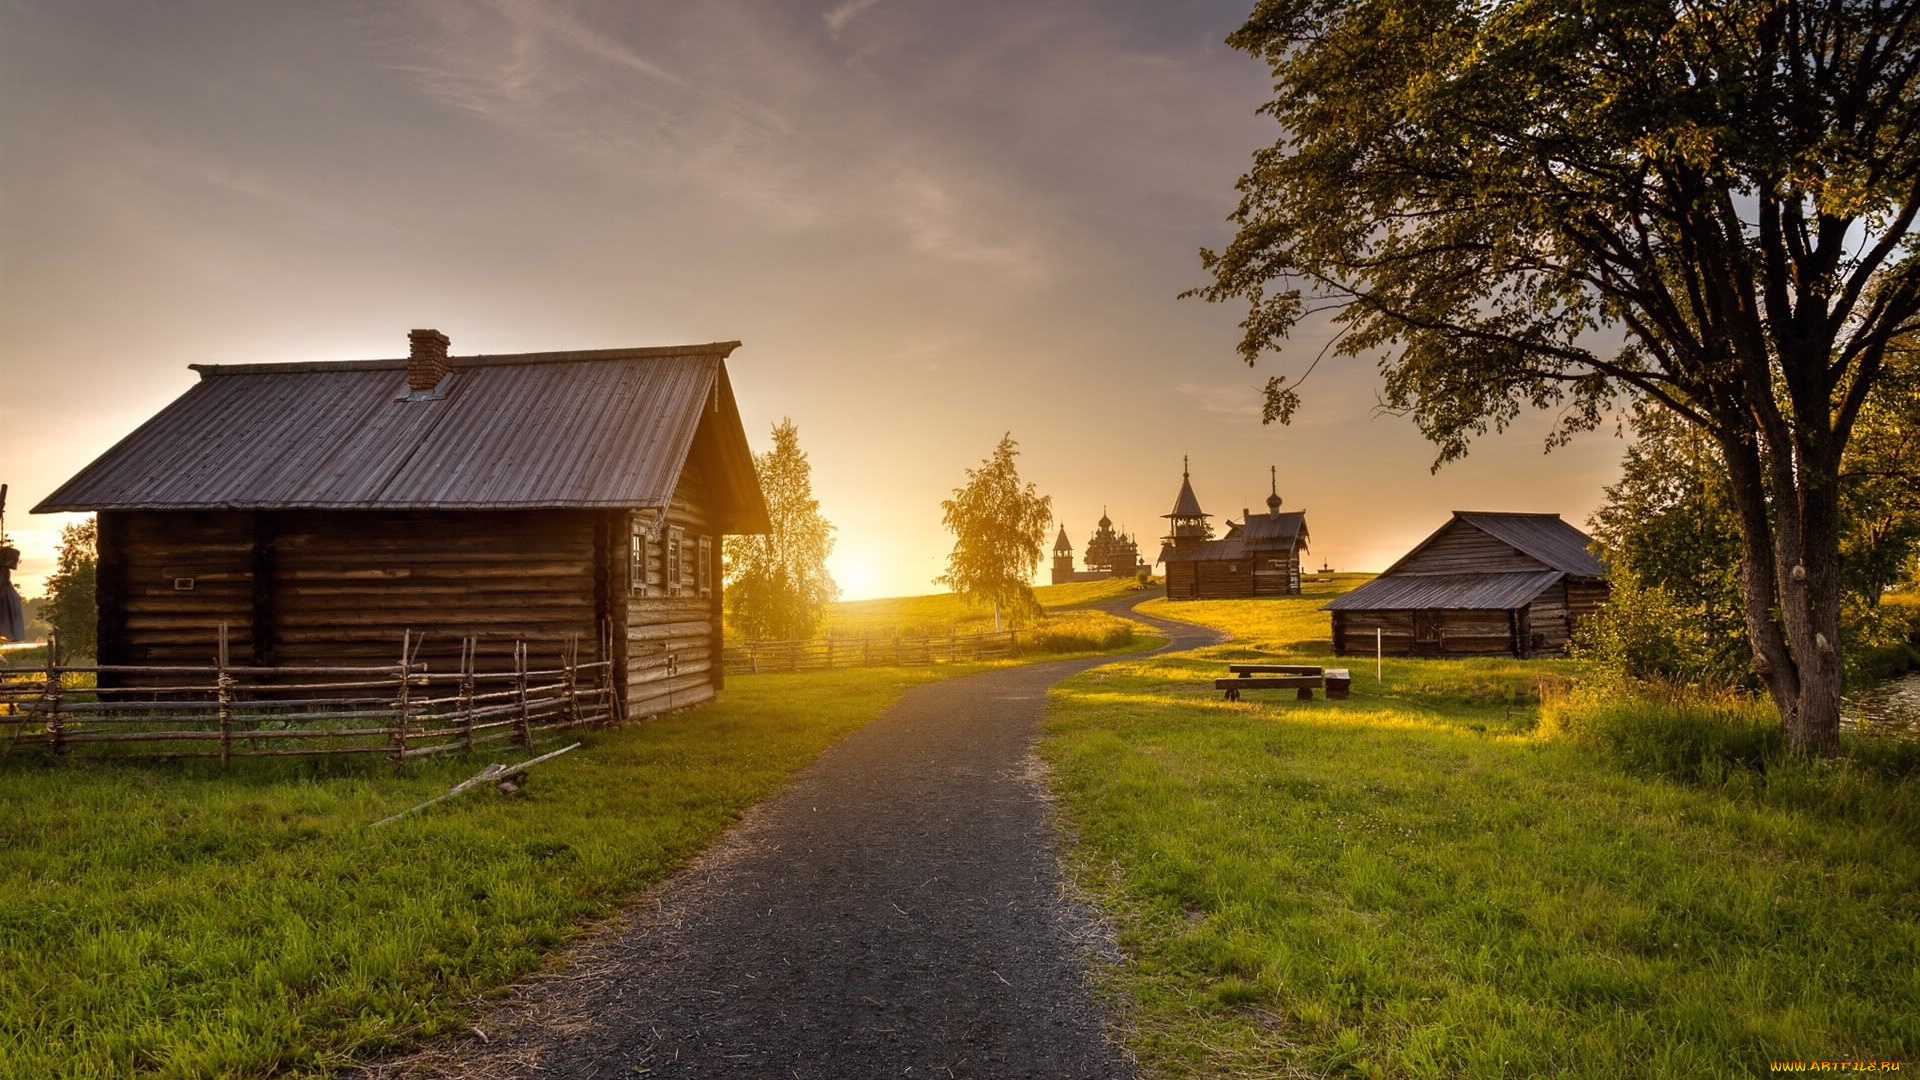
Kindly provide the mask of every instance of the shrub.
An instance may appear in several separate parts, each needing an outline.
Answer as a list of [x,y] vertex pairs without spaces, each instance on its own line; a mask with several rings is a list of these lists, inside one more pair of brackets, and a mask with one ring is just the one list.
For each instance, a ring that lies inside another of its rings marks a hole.
[[1663,586],[1646,584],[1630,570],[1618,569],[1611,577],[1611,595],[1607,604],[1579,625],[1574,643],[1574,655],[1595,662],[1605,673],[1629,680],[1655,680],[1684,685],[1711,687],[1746,685],[1752,674],[1742,665],[1748,651],[1743,634],[1720,629],[1696,607],[1679,601]]
[[1747,695],[1647,684],[1632,688],[1590,686],[1543,709],[1541,730],[1570,737],[1600,751],[1630,771],[1686,782],[1722,779],[1732,770],[1764,771],[1787,752],[1785,731],[1770,706]]
[[1105,651],[1131,644],[1135,636],[1135,626],[1132,622],[1099,611],[1076,611],[1049,617],[1033,629],[1021,632],[1019,639],[1020,651],[1024,653],[1057,653]]

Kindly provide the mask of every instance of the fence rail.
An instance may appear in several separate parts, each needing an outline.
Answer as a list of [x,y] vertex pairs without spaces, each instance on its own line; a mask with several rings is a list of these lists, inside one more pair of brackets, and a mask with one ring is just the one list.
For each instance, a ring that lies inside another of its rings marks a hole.
[[835,638],[749,642],[724,649],[725,673],[733,675],[870,667],[910,666],[994,659],[1013,655],[1018,649],[1018,630],[961,635],[952,633],[946,636]]
[[390,756],[398,766],[420,757],[457,752],[500,741],[529,746],[537,733],[616,723],[622,718],[606,641],[597,660],[582,662],[577,639],[564,644],[558,668],[532,669],[526,642],[515,642],[512,670],[478,671],[476,638],[463,640],[459,671],[433,672],[417,660],[421,638],[406,633],[395,665],[364,667],[249,667],[228,663],[225,626],[221,627],[215,663],[204,666],[62,664],[57,639],[50,640],[44,667],[0,671],[0,753],[36,746],[59,758],[82,752],[216,758],[361,754]]

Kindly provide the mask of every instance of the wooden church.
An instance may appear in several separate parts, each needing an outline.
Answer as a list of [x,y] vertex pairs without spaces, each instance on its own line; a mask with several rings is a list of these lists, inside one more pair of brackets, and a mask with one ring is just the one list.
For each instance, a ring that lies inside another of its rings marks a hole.
[[1226,536],[1216,539],[1192,487],[1189,471],[1183,463],[1183,481],[1168,519],[1171,525],[1157,561],[1165,566],[1166,597],[1173,600],[1221,599],[1300,594],[1302,555],[1309,549],[1305,511],[1281,511],[1282,499],[1277,493],[1277,468],[1270,473],[1271,488],[1264,515],[1244,509],[1241,522],[1228,521]]
[[739,343],[481,356],[450,356],[445,334],[416,329],[404,360],[194,366],[201,381],[43,501],[35,510],[98,513],[99,660],[110,665],[207,664],[223,625],[238,662],[264,667],[395,663],[404,631],[425,639],[420,656],[435,670],[455,670],[464,638],[477,637],[481,667],[508,668],[514,642],[525,642],[537,665],[574,648],[584,663],[610,653],[628,717],[646,716],[710,699],[723,683],[721,541],[725,534],[765,532],[769,521],[724,362]]

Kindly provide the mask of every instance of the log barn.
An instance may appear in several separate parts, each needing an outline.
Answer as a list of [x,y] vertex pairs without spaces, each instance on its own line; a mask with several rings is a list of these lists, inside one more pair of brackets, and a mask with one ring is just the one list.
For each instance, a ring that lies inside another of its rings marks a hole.
[[1301,592],[1301,555],[1308,550],[1308,534],[1304,511],[1281,511],[1282,500],[1277,493],[1277,469],[1271,476],[1272,488],[1262,515],[1246,509],[1240,522],[1227,521],[1227,535],[1215,540],[1190,482],[1190,475],[1183,467],[1183,481],[1172,512],[1164,516],[1172,524],[1157,560],[1165,566],[1166,597],[1171,600],[1248,598],[1257,596],[1296,595]]
[[475,638],[481,668],[508,669],[515,641],[525,641],[536,664],[572,649],[585,662],[610,651],[627,716],[640,717],[706,701],[722,687],[722,536],[766,531],[769,521],[724,362],[739,343],[508,355],[450,356],[445,334],[416,329],[404,360],[192,366],[201,381],[43,501],[36,510],[98,513],[99,660],[104,664],[203,664],[211,661],[223,623],[234,660],[260,666],[397,664],[404,631],[423,639],[421,657],[433,671],[457,667],[464,638]]
[[1388,656],[1508,656],[1523,658],[1564,656],[1576,625],[1609,597],[1604,566],[1591,551],[1592,539],[1554,514],[1455,512],[1448,522],[1374,580],[1329,603],[1335,655],[1371,655],[1377,646]]

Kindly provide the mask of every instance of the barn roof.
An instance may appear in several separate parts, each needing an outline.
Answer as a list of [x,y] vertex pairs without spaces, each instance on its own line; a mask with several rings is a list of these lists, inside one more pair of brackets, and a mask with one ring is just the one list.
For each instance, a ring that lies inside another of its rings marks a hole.
[[1558,514],[1454,511],[1451,519],[1384,571],[1381,576],[1394,575],[1399,568],[1457,524],[1464,523],[1490,535],[1553,569],[1579,577],[1600,578],[1605,576],[1605,567],[1590,551],[1591,537],[1561,519]]
[[1384,575],[1324,605],[1323,610],[1510,610],[1524,606],[1567,575],[1559,570],[1545,570],[1478,574],[1432,574]]
[[765,531],[768,517],[723,361],[739,342],[699,345],[448,358],[453,371],[434,400],[408,400],[407,360],[193,366],[202,380],[40,503],[34,511],[244,509],[501,509],[665,507],[690,456],[699,455],[725,531]]

